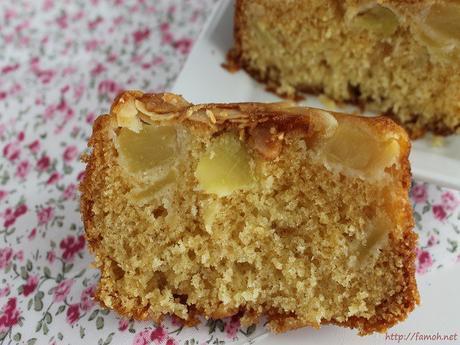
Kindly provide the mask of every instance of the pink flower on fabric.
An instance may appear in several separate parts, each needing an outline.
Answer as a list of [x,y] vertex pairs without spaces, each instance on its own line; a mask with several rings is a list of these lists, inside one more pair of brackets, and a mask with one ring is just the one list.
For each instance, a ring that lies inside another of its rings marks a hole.
[[47,11],[53,8],[54,6],[54,0],[44,0],[43,6],[43,10],[46,11]]
[[8,192],[4,190],[0,190],[0,201],[4,199],[8,194]]
[[176,7],[175,5],[171,5],[168,9],[168,11],[167,9],[168,14],[172,14],[176,12]]
[[452,191],[446,191],[442,194],[441,199],[441,203],[445,211],[450,213],[454,211],[460,203],[460,201]]
[[7,284],[5,287],[1,288],[0,289],[0,298],[6,296],[10,293],[10,288]]
[[3,226],[7,228],[12,225],[16,222],[16,218],[12,209],[11,208],[7,208],[3,214],[4,222]]
[[165,62],[164,61],[163,57],[159,56],[157,57],[155,57],[152,62],[153,66],[156,66],[161,64]]
[[75,85],[73,89],[73,96],[75,101],[77,101],[81,98],[84,93],[85,89],[85,85],[82,83],[78,83],[80,84]]
[[72,145],[70,145],[64,150],[63,157],[64,161],[68,162],[71,161],[76,158],[78,154],[78,150],[76,146]]
[[14,215],[16,218],[21,216],[25,214],[27,211],[28,210],[27,205],[23,204],[21,204],[17,206],[14,212]]
[[4,16],[5,20],[7,21],[17,17],[17,11],[16,11],[13,9],[7,9],[9,8],[5,9]]
[[51,207],[45,207],[47,208],[42,208],[41,210],[37,212],[38,225],[45,225],[53,218],[54,214],[54,209]]
[[157,327],[151,332],[150,336],[150,340],[154,341],[156,345],[157,344],[160,344],[166,339],[167,335],[167,333],[165,329],[161,326],[158,327]]
[[66,319],[69,324],[72,325],[80,318],[80,314],[79,305],[77,304],[73,304],[68,307],[66,315],[67,317]]
[[107,57],[107,62],[112,63],[116,61],[117,61],[118,56],[115,53],[111,52],[113,53],[109,53]]
[[26,284],[23,285],[23,295],[26,296],[27,296],[33,293],[35,290],[37,286],[39,281],[39,277],[36,275],[30,275],[27,280]]
[[66,85],[62,87],[60,91],[62,92],[60,93],[66,93],[70,88],[70,87],[67,83]]
[[24,254],[23,250],[20,250],[16,252],[14,256],[14,258],[20,261],[21,262],[22,262],[24,258]]
[[17,308],[17,301],[16,297],[11,297],[3,307],[2,309],[2,313],[0,316],[0,332],[7,332],[10,328],[14,326],[19,322],[20,314],[19,310]]
[[177,341],[174,339],[170,337],[169,337],[166,342],[165,345],[178,345]]
[[422,203],[426,202],[427,198],[428,198],[427,187],[425,184],[421,183],[417,183],[412,187],[411,192],[412,200],[416,203]]
[[429,268],[433,265],[433,263],[431,255],[428,251],[421,249],[417,249],[417,272],[421,274],[423,274],[427,272]]
[[60,247],[63,251],[63,259],[67,261],[71,261],[77,253],[84,249],[85,245],[85,239],[83,235],[81,235],[77,237],[71,235],[63,239],[60,243]]
[[46,183],[47,185],[51,185],[56,183],[60,178],[61,177],[59,173],[57,172],[53,172],[49,178],[48,179]]
[[164,32],[162,35],[162,43],[166,44],[170,44],[172,43],[174,39],[173,35],[169,32]]
[[68,25],[67,19],[68,19],[66,14],[64,13],[56,19],[56,23],[57,23],[60,29],[66,29]]
[[19,163],[16,169],[16,171],[15,176],[21,179],[25,179],[25,178],[29,172],[31,167],[28,161],[26,160],[24,160]]
[[111,80],[104,80],[100,82],[98,86],[98,92],[101,94],[109,94],[113,95],[119,93],[121,90],[121,88],[115,81]]
[[62,75],[65,76],[75,74],[77,70],[74,66],[67,66],[69,67],[64,67],[62,70]]
[[64,122],[61,126],[65,125],[65,121],[67,121],[71,119],[74,115],[74,111],[70,107],[64,98],[63,98],[57,106],[56,109],[61,115],[64,114]]
[[432,235],[431,235],[428,240],[427,242],[427,246],[430,247],[435,246],[433,245],[437,244],[438,240],[436,236]]
[[89,113],[86,117],[86,123],[91,124],[93,123],[95,118],[95,114],[93,113]]
[[72,199],[75,195],[76,190],[77,188],[75,184],[71,183],[66,188],[63,193],[63,198],[66,200]]
[[52,120],[50,119],[54,118],[56,111],[57,108],[56,105],[50,105],[46,107],[44,111],[44,119],[47,120]]
[[41,157],[37,162],[36,169],[40,172],[46,171],[49,167],[51,162],[49,157],[45,155],[46,156]]
[[19,94],[22,90],[22,86],[20,84],[16,83],[13,85],[12,85],[8,91],[10,96],[15,96]]
[[138,63],[142,63],[142,61],[144,57],[142,54],[137,54],[139,55],[134,55],[132,58],[132,62],[137,64]]
[[170,337],[166,340],[166,341],[165,345],[176,345],[178,344],[177,341]]
[[101,44],[101,41],[96,39],[91,39],[86,42],[85,43],[85,48],[88,52],[96,50]]
[[240,327],[240,321],[239,317],[233,316],[225,325],[224,331],[225,331],[227,337],[231,339],[233,339],[235,338]]
[[444,221],[446,219],[447,215],[446,211],[445,210],[442,205],[433,205],[432,209],[434,217],[438,220],[440,221]]
[[133,340],[133,345],[147,345],[151,344],[150,333],[151,335],[151,330],[149,329],[145,329],[137,333]]
[[35,72],[35,74],[40,81],[41,82],[44,84],[48,84],[52,79],[55,75],[55,71],[50,69],[45,70],[39,69],[38,68]]
[[141,29],[134,32],[133,35],[134,42],[135,44],[139,44],[143,42],[142,41],[146,40],[150,35],[150,29],[146,28],[142,29]]
[[126,330],[127,329],[129,325],[129,321],[125,319],[120,319],[118,325],[118,330],[122,332]]
[[71,17],[73,21],[77,21],[83,18],[85,15],[84,11],[80,10]]
[[46,258],[51,264],[55,261],[56,257],[56,255],[54,251],[52,250],[47,252]]
[[170,30],[170,28],[169,23],[165,22],[163,23],[161,23],[160,26],[160,31],[162,32],[166,32]]
[[20,149],[17,142],[10,142],[12,143],[8,143],[3,149],[3,155],[10,161],[14,161],[19,158],[20,154]]
[[27,237],[29,240],[33,240],[35,238],[37,231],[36,227],[35,229],[34,227],[30,232],[28,236]]
[[36,153],[38,152],[40,148],[40,144],[39,140],[34,140],[33,142],[28,145],[28,146],[32,153]]
[[18,69],[19,68],[19,64],[17,62],[16,64],[10,65],[8,65],[2,68],[1,72],[4,74],[7,74],[12,72]]
[[192,40],[187,38],[183,38],[183,39],[178,40],[173,43],[173,47],[183,54],[187,54],[190,52],[192,45]]
[[12,248],[8,247],[6,247],[1,249],[0,250],[0,269],[4,269],[5,268],[10,264],[11,260],[13,257],[13,252]]
[[124,24],[125,18],[123,16],[119,16],[115,17],[112,21],[114,26],[120,26],[123,22]]
[[62,302],[66,298],[69,293],[71,288],[74,283],[75,282],[71,279],[67,279],[60,282],[55,289],[53,294],[53,298],[54,302]]
[[170,28],[169,23],[165,23],[167,22],[160,24],[160,30],[162,38],[162,43],[166,44],[170,44],[172,43],[174,39],[172,34],[170,32]]
[[97,28],[97,27],[104,19],[100,17],[96,18],[95,20],[91,21],[88,22],[88,28],[89,30],[93,30]]
[[86,288],[82,291],[81,296],[80,306],[81,310],[86,311],[91,310],[95,303],[93,299],[94,292],[96,288],[94,285],[93,285]]

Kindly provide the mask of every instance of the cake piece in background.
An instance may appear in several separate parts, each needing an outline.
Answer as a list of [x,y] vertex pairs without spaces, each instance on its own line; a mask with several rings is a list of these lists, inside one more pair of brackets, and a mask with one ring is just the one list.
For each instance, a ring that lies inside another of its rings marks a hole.
[[263,316],[268,317],[268,327],[275,333],[305,326],[317,327],[330,323],[358,329],[361,334],[383,331],[406,318],[418,302],[414,265],[416,242],[408,193],[411,178],[408,158],[410,143],[404,130],[388,118],[363,118],[282,103],[191,104],[175,94],[145,94],[139,91],[123,92],[115,101],[109,114],[96,119],[89,145],[91,152],[86,158],[86,173],[81,185],[81,209],[88,245],[101,272],[96,298],[103,305],[129,318],[160,320],[167,315],[174,315],[190,325],[198,322],[198,317],[219,318],[239,315],[244,326],[256,323]]
[[385,0],[372,1],[364,0],[327,1],[309,0],[237,0],[235,19],[235,46],[229,55],[231,65],[243,67],[246,71],[278,94],[289,97],[300,96],[303,92],[323,93],[335,100],[356,103],[374,111],[390,116],[403,126],[414,139],[429,131],[441,135],[460,133],[460,1],[426,0],[415,1]]

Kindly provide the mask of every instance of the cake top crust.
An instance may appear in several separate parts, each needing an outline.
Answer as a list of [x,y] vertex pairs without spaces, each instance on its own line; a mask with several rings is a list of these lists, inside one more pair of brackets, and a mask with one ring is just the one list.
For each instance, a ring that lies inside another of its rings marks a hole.
[[352,123],[360,124],[373,134],[383,139],[394,138],[402,142],[408,142],[408,137],[404,129],[385,116],[372,117],[352,116],[348,114],[307,107],[302,107],[291,101],[268,103],[249,102],[239,103],[222,103],[192,104],[179,95],[171,93],[144,93],[140,91],[124,91],[118,95],[112,105],[110,113],[116,121],[116,126],[128,128],[137,133],[141,127],[141,122],[150,123],[166,122],[171,123],[188,122],[199,128],[216,132],[231,128],[238,129],[252,129],[263,124],[276,127],[278,132],[300,131],[307,135],[319,132],[327,136],[336,127],[338,122],[345,121]]

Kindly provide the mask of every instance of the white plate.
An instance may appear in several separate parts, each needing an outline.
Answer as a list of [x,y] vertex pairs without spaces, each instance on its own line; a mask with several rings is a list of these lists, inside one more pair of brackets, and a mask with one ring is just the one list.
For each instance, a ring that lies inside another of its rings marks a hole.
[[[233,1],[225,0],[219,3],[204,28],[181,72],[177,79],[172,91],[184,95],[186,99],[195,103],[260,101],[264,102],[279,101],[281,98],[264,90],[264,85],[256,82],[243,71],[231,74],[220,65],[225,61],[226,54],[233,44]],[[442,186],[460,189],[460,134],[445,139],[443,147],[434,147],[430,136],[413,142],[413,147],[410,157],[413,176],[417,179],[437,184]],[[303,105],[328,109],[317,97],[309,95]],[[347,107],[344,111],[354,109],[351,107]]]

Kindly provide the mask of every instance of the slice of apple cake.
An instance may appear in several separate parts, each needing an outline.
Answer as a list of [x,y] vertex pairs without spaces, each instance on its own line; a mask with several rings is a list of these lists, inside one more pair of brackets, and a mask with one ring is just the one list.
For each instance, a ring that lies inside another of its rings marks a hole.
[[198,317],[217,318],[239,315],[243,324],[250,325],[266,315],[271,331],[278,332],[304,326],[316,327],[328,323],[357,328],[361,334],[384,330],[405,318],[418,302],[414,268],[416,239],[408,193],[410,174],[408,159],[410,144],[404,130],[386,117],[362,118],[310,108],[301,108],[289,103],[190,104],[181,97],[170,93],[144,94],[138,90],[121,93],[114,102],[110,114],[101,116],[96,120],[89,144],[91,151],[86,157],[86,175],[81,184],[81,210],[89,247],[101,272],[96,298],[104,305],[128,317],[161,321],[165,315],[175,315],[190,325],[198,321]]
[[269,88],[282,95],[293,97],[304,92],[323,93],[334,100],[358,103],[371,110],[387,114],[403,125],[414,139],[429,130],[442,135],[460,132],[460,1],[456,0],[347,0],[343,1],[331,0],[237,0],[235,20],[235,48],[230,55],[233,65],[241,66],[256,78],[268,84]]

